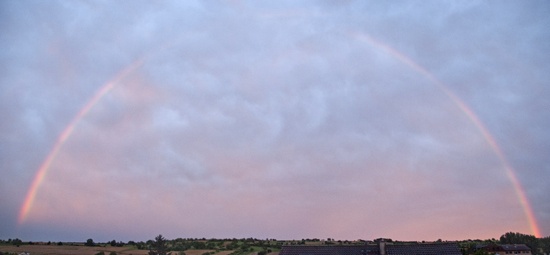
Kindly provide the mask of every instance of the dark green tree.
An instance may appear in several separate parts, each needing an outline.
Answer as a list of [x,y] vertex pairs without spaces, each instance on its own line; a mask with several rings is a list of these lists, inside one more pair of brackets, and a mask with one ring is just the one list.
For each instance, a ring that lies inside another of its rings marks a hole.
[[159,234],[151,244],[151,246],[150,250],[148,254],[151,255],[168,255],[172,253],[167,253],[168,248],[167,250],[166,240],[163,236]]
[[522,234],[522,233],[507,232],[500,237],[500,243],[503,244],[524,244],[531,248],[531,252],[534,254],[539,254],[539,241],[535,236],[531,235]]
[[490,253],[482,249],[478,249],[480,250],[475,251],[473,255],[491,255]]
[[88,238],[85,244],[85,246],[95,246],[95,244],[93,240],[93,239],[90,238],[89,240]]
[[18,238],[15,239],[11,241],[14,246],[15,244],[18,248],[22,243],[22,240],[21,240]]
[[144,242],[142,241],[140,241],[136,243],[136,247],[138,250],[147,249],[147,244]]
[[550,236],[547,237],[539,238],[539,246],[543,253],[550,254]]

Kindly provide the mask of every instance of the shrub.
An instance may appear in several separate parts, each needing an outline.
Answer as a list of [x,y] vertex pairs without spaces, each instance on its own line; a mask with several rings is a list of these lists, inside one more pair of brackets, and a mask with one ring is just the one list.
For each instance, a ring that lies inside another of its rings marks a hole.
[[93,240],[94,239],[89,238],[85,244],[85,246],[95,246],[95,244]]

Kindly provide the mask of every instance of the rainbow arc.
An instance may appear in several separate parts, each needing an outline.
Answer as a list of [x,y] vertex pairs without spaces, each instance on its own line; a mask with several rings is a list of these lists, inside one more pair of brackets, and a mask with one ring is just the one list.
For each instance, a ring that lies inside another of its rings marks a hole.
[[[441,81],[436,76],[404,54],[386,44],[379,41],[366,34],[357,32],[352,32],[349,36],[364,42],[389,55],[425,77],[446,95],[468,118],[477,128],[500,161],[504,167],[506,175],[511,182],[518,200],[522,207],[531,231],[535,236],[540,237],[541,233],[537,223],[535,215],[527,197],[525,191],[516,175],[515,171],[508,161],[496,140],[483,123],[470,107],[454,93]],[[76,115],[58,137],[53,147],[37,171],[27,193],[19,214],[18,220],[19,224],[23,224],[27,218],[31,210],[38,191],[45,178],[50,167],[63,145],[70,137],[80,120],[110,91],[126,77],[133,73],[142,66],[144,62],[144,58],[140,58],[129,65],[118,73],[110,80],[101,86]]]

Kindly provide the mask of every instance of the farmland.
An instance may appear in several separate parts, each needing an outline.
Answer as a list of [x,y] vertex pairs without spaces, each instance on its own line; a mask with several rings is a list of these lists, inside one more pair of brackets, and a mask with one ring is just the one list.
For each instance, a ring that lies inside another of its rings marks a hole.
[[[92,239],[85,243],[66,242],[50,243],[43,243],[23,242],[18,239],[0,244],[0,254],[18,254],[26,252],[32,254],[44,255],[49,254],[82,254],[86,255],[107,254],[132,254],[137,255],[144,254],[148,254],[150,249],[156,245],[152,240],[145,242],[135,242],[131,241],[127,243],[113,241],[104,243],[94,243]],[[208,240],[204,239],[185,239],[179,238],[174,240],[166,240],[165,248],[174,254],[197,255],[231,255],[264,254],[277,255],[281,242],[273,241],[253,239],[212,239]]]

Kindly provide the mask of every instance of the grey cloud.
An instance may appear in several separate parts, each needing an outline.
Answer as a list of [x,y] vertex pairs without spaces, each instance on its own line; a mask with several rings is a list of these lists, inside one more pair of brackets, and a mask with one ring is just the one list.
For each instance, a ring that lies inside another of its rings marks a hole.
[[[499,159],[470,118],[433,81],[379,47],[352,35],[364,33],[411,58],[441,81],[476,112],[499,143],[524,186],[541,223],[549,217],[544,196],[548,190],[538,182],[548,176],[544,156],[548,149],[545,86],[549,65],[541,56],[547,46],[546,18],[532,4],[518,9],[515,3],[499,5],[429,2],[419,5],[408,2],[384,3],[351,2],[336,7],[328,3],[313,7],[295,3],[181,3],[137,4],[64,2],[45,6],[8,4],[13,13],[3,17],[3,39],[2,63],[14,63],[2,69],[0,113],[9,121],[0,123],[2,170],[9,174],[19,173],[14,184],[1,190],[14,189],[23,194],[1,203],[16,210],[34,173],[58,135],[97,90],[134,62],[143,59],[143,64],[123,78],[80,120],[51,167],[33,210],[35,219],[56,221],[67,218],[72,232],[85,228],[104,237],[110,235],[97,229],[102,226],[126,227],[134,219],[145,219],[156,213],[151,207],[162,209],[164,218],[159,227],[177,238],[179,232],[170,226],[188,230],[195,235],[230,237],[256,234],[267,237],[298,238],[335,234],[352,239],[389,234],[408,239],[433,238],[439,233],[456,239],[443,219],[473,220],[483,238],[517,229],[529,231]],[[483,214],[456,215],[461,205],[484,206],[489,200],[493,205]],[[431,225],[430,230],[417,237],[403,236],[402,231]],[[130,229],[142,233],[155,224],[146,221]],[[26,236],[33,238],[33,226],[22,226]],[[354,228],[358,225],[371,226],[372,234]],[[499,221],[510,222],[510,229],[495,227]],[[459,227],[458,235],[468,238],[468,229]],[[301,226],[289,237],[287,226]],[[169,223],[184,214],[187,220]],[[345,212],[334,208],[358,208]],[[436,211],[441,218],[426,215]],[[14,232],[6,231],[0,234],[7,237]],[[16,89],[13,84],[21,84],[25,89]],[[37,146],[27,154],[29,144]],[[117,212],[104,215],[104,209]],[[542,223],[543,234],[549,227]],[[112,234],[123,235],[117,228]],[[228,226],[216,228],[229,220]]]

